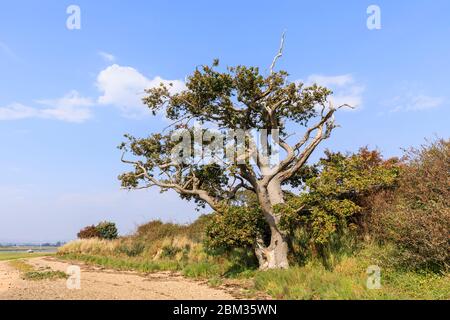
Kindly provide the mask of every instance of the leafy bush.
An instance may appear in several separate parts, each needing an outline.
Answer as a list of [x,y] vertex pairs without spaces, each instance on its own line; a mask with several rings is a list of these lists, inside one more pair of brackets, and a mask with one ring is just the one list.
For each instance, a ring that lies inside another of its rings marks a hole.
[[78,238],[81,239],[99,238],[101,237],[100,233],[97,228],[93,225],[92,226],[88,226],[82,229],[77,235]]
[[329,258],[343,249],[352,249],[355,241],[354,237],[359,233],[363,234],[365,230],[365,222],[371,207],[367,199],[380,192],[392,189],[396,186],[399,172],[399,164],[397,159],[384,160],[378,151],[371,151],[366,148],[361,148],[357,154],[346,154],[326,152],[326,157],[320,160],[316,168],[316,174],[306,179],[302,192],[298,195],[291,195],[287,197],[286,203],[276,206],[275,210],[280,214],[282,227],[289,232],[295,255],[301,254],[295,260],[304,262],[308,257],[308,253],[319,256],[326,265],[330,264]]
[[106,221],[99,223],[96,227],[100,235],[100,238],[108,240],[116,239],[118,236],[118,231],[115,223]]
[[225,251],[230,251],[236,248],[246,248],[251,249],[255,244],[257,238],[263,237],[266,223],[258,206],[232,206],[220,212],[215,213],[206,227],[206,235],[205,244],[210,253],[222,253]]
[[393,193],[385,193],[375,200],[374,214],[371,223],[374,235],[380,240],[394,242],[399,249],[399,261],[409,267],[418,268],[427,267],[448,269],[450,261],[450,240],[449,236],[450,224],[450,140],[440,140],[418,149],[412,149],[407,152],[405,158],[406,164],[403,168],[398,189]]

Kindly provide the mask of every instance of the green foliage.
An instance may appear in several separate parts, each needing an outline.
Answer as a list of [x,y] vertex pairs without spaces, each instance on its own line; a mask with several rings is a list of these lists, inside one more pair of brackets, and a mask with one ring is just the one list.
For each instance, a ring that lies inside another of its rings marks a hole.
[[354,217],[365,212],[365,199],[381,190],[392,188],[396,185],[399,171],[396,159],[384,161],[377,151],[370,151],[363,147],[357,154],[348,155],[326,152],[327,157],[319,161],[317,175],[307,179],[303,191],[298,196],[290,195],[285,204],[278,205],[275,209],[282,217],[282,225],[284,229],[292,231],[298,227],[305,228],[314,243],[322,246],[327,244],[333,234],[349,226],[354,227]]
[[26,280],[34,280],[32,281],[46,280],[67,279],[68,275],[65,273],[61,271],[32,271],[24,274],[23,277]]
[[258,206],[231,206],[220,212],[213,214],[209,223],[206,227],[206,238],[205,243],[207,248],[212,252],[217,251],[217,252],[230,251],[235,248],[245,247],[250,248],[254,247],[256,239],[263,237],[266,227],[266,223]]
[[95,227],[98,231],[100,238],[108,240],[116,239],[118,236],[118,231],[115,223],[106,221],[100,223]]
[[[162,84],[158,87],[146,90],[148,95],[144,98],[144,102],[154,114],[160,109],[165,108],[167,117],[172,120],[177,120],[192,116],[202,122],[210,121],[216,123],[219,127],[248,129],[261,128],[270,128],[272,124],[266,115],[266,106],[275,104],[280,101],[284,101],[278,107],[278,117],[299,123],[303,123],[316,114],[314,106],[325,102],[331,91],[325,88],[315,85],[306,87],[301,83],[288,83],[287,78],[288,74],[284,71],[274,72],[267,76],[261,74],[259,68],[242,66],[229,67],[223,72],[217,70],[219,60],[215,60],[212,66],[203,66],[195,71],[187,79],[185,91],[177,94],[170,94],[170,87]],[[236,101],[244,107],[240,109],[236,108]],[[284,129],[283,123],[280,121],[281,128]]]

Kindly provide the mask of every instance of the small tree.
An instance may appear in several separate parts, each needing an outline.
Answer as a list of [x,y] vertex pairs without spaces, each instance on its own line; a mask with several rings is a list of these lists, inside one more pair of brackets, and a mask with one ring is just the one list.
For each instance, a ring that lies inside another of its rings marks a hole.
[[[256,150],[247,141],[236,146],[245,150],[244,157],[232,156],[229,162],[216,161],[206,164],[194,162],[173,162],[173,150],[177,145],[173,138],[176,130],[154,134],[147,138],[139,139],[127,135],[127,141],[120,146],[124,153],[131,152],[135,159],[126,159],[122,156],[122,161],[133,166],[133,170],[122,174],[119,178],[125,188],[132,189],[158,187],[163,191],[174,190],[184,199],[192,199],[202,206],[209,205],[213,210],[220,212],[227,209],[230,200],[234,198],[239,191],[249,190],[254,193],[264,218],[270,230],[270,241],[263,243],[255,238],[255,248],[261,269],[288,268],[288,241],[286,233],[280,229],[280,221],[282,214],[274,211],[274,206],[285,202],[282,186],[299,174],[310,156],[319,144],[330,136],[335,127],[333,116],[336,110],[347,105],[333,106],[328,98],[332,91],[315,84],[308,87],[299,82],[288,82],[288,72],[274,70],[277,60],[282,56],[284,40],[283,36],[280,49],[271,64],[268,75],[261,74],[259,68],[242,66],[230,67],[225,71],[221,72],[217,70],[219,63],[217,59],[211,66],[202,66],[186,79],[186,90],[179,93],[172,93],[169,86],[163,85],[148,90],[144,102],[155,115],[157,111],[163,110],[167,118],[174,121],[175,129],[188,129],[192,127],[191,121],[197,121],[204,124],[215,125],[221,130],[234,131],[239,130],[266,129],[268,133],[266,138],[281,148],[284,158],[274,167],[270,167],[270,158],[267,153]],[[297,133],[300,127],[305,127],[305,133],[299,137],[293,137],[288,130],[290,126]],[[204,143],[212,144],[215,139],[203,137]],[[194,157],[194,153],[183,153],[184,158]],[[237,141],[232,137],[231,142]]]
[[100,236],[100,238],[110,240],[116,239],[118,236],[118,231],[116,225],[112,222],[105,221],[100,223],[96,226],[96,228]]

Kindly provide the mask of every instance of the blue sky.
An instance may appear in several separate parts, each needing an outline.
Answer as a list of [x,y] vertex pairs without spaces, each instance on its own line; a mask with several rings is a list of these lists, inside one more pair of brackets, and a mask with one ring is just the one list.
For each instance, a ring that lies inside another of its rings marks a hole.
[[[337,99],[357,105],[356,111],[342,111],[335,119],[341,126],[314,157],[319,157],[324,147],[343,151],[354,150],[364,145],[378,148],[387,156],[401,155],[400,148],[421,144],[425,138],[449,137],[450,33],[450,2],[446,1],[219,1],[62,1],[52,0],[26,1],[3,1],[0,7],[0,140],[2,147],[0,162],[0,241],[51,241],[72,239],[82,226],[105,219],[116,220],[122,233],[131,232],[137,224],[155,218],[180,222],[192,221],[197,215],[192,206],[171,193],[160,194],[158,190],[131,192],[121,191],[116,176],[126,168],[120,162],[120,153],[116,148],[125,132],[142,137],[167,125],[161,118],[151,118],[139,103],[141,90],[163,80],[175,80],[181,88],[183,79],[197,66],[219,57],[222,65],[255,65],[267,70],[278,48],[281,33],[286,30],[286,48],[277,67],[289,71],[292,80],[316,81],[333,87]],[[373,3],[381,8],[381,30],[368,30],[366,8]],[[66,9],[73,3],[81,8],[81,30],[68,30]]]

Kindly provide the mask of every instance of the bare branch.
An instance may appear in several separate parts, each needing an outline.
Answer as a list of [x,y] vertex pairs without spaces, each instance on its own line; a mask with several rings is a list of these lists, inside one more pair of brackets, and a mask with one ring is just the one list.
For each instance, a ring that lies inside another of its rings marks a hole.
[[274,58],[270,67],[270,74],[272,74],[274,73],[274,69],[277,61],[281,56],[282,58],[283,53],[285,38],[285,33],[284,31],[281,38],[281,42],[279,50],[277,54]]

